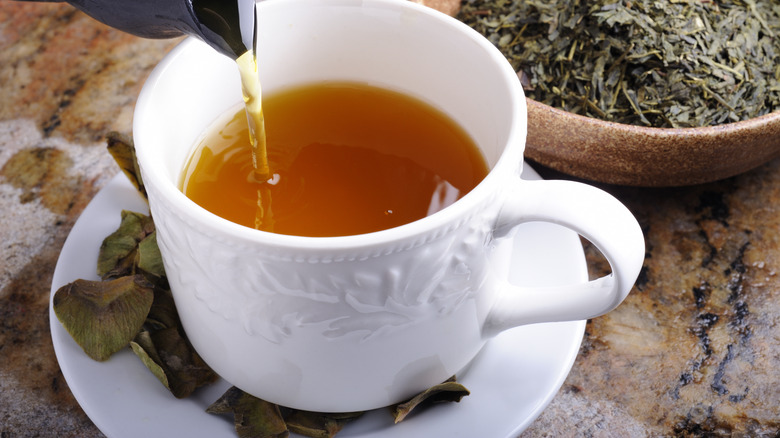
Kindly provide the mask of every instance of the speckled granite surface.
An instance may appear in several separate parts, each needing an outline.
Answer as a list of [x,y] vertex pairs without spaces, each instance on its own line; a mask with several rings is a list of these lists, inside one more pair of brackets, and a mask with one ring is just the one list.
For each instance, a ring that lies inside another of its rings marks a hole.
[[[645,230],[648,248],[643,274],[626,302],[614,312],[589,322],[576,365],[556,397],[523,437],[568,436],[780,436],[780,176],[780,161],[774,161],[746,174],[728,180],[700,186],[674,189],[645,189],[606,187],[632,209]],[[92,197],[118,171],[105,150],[104,135],[111,130],[129,133],[133,106],[140,87],[153,65],[177,42],[141,40],[107,28],[64,5],[0,0],[0,303],[0,437],[97,437],[102,436],[73,398],[56,362],[49,333],[48,306],[50,282],[60,249],[73,223]],[[588,250],[594,274],[605,270],[598,256]]]

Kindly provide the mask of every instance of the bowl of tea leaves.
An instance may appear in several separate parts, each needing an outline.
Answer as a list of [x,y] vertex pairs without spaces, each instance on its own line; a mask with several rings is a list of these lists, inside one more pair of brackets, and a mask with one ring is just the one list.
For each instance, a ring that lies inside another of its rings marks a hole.
[[491,40],[502,51],[518,73],[528,97],[528,134],[526,157],[545,166],[581,178],[614,184],[642,186],[676,186],[707,182],[740,174],[780,155],[780,2],[769,0],[463,0],[458,18]]

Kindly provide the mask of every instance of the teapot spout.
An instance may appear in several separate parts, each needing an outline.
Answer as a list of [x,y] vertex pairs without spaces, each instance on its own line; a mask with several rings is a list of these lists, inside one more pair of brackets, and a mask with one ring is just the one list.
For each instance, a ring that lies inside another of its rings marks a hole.
[[257,29],[256,12],[256,0],[186,0],[193,14],[193,34],[199,37],[221,52],[235,59],[250,50],[254,51],[255,47]]

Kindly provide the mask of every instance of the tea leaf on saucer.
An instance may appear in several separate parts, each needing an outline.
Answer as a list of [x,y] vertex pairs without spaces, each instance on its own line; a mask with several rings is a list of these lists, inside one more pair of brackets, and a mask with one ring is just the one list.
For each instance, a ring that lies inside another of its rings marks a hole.
[[207,412],[215,414],[233,414],[236,432],[240,438],[282,438],[290,436],[288,429],[277,405],[252,396],[235,387],[231,387],[220,399],[207,408]]
[[159,280],[165,277],[165,272],[160,251],[157,244],[156,231],[155,230],[138,243],[137,262],[137,268],[144,273],[153,277],[149,279]]
[[180,321],[173,297],[170,289],[158,287],[154,291],[154,300],[146,320],[145,325],[150,331],[163,329],[165,328],[180,327]]
[[307,437],[316,438],[333,438],[345,425],[361,416],[364,412],[342,413],[320,413],[282,408],[284,418],[290,431]]
[[161,366],[157,364],[162,361],[156,356],[156,351],[148,331],[141,331],[130,344],[132,350],[141,360],[144,364],[163,385],[170,390],[170,386],[165,372]]
[[313,438],[332,438],[349,422],[361,416],[364,412],[340,413],[318,413],[282,407],[250,395],[235,387],[231,387],[220,399],[207,408],[207,412],[215,414],[232,413],[239,438],[287,437],[290,432]]
[[121,214],[121,220],[119,228],[104,239],[100,248],[97,266],[97,274],[104,279],[114,278],[135,274],[136,253],[139,243],[156,230],[151,217],[138,213],[124,210]]
[[158,354],[161,360],[161,365],[167,374],[171,392],[178,398],[188,397],[198,387],[212,383],[218,379],[217,374],[207,366],[178,328],[169,328],[152,333],[151,337],[157,348]]
[[123,172],[144,198],[147,198],[146,191],[137,162],[134,145],[132,138],[126,135],[115,132],[110,132],[107,136],[107,149]]
[[414,397],[408,401],[397,405],[392,408],[392,412],[396,423],[402,421],[416,408],[436,403],[447,402],[458,402],[465,396],[469,395],[470,391],[461,384],[456,381],[455,376],[442,383],[434,386]]
[[217,375],[207,366],[191,346],[186,338],[182,336],[177,327],[171,327],[151,332],[142,330],[136,337],[131,345],[133,350],[153,373],[171,392],[176,398],[185,398],[192,394],[194,390],[203,385],[212,383],[217,379]]
[[87,355],[95,360],[104,361],[114,353],[127,346],[142,327],[153,301],[153,288],[142,275],[122,277],[107,281],[77,280],[58,289],[53,298],[53,307],[57,317],[76,342],[80,345]]

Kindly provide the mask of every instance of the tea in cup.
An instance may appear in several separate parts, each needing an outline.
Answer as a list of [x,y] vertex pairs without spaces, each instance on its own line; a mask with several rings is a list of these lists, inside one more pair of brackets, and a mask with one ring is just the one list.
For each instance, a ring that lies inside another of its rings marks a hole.
[[488,169],[480,151],[467,133],[448,117],[428,104],[400,93],[355,82],[326,81],[277,91],[264,98],[267,162],[274,174],[269,181],[259,180],[254,163],[247,118],[241,105],[218,120],[210,128],[190,159],[183,175],[182,191],[200,206],[228,220],[265,231],[299,236],[328,237],[369,233],[405,224],[437,212],[466,194],[486,176]]
[[[134,139],[166,272],[181,320],[190,341],[206,362],[227,381],[252,395],[285,406],[318,412],[346,412],[372,409],[400,402],[464,370],[494,334],[522,324],[593,318],[619,306],[636,279],[644,257],[644,239],[636,220],[622,204],[603,191],[584,184],[561,181],[527,181],[520,179],[526,130],[526,101],[515,73],[501,53],[486,39],[455,19],[411,2],[392,0],[268,0],[257,4],[259,77],[266,97],[327,84],[357,84],[418,100],[448,118],[474,143],[487,173],[439,207],[411,219],[370,230],[354,228],[317,237],[296,231],[283,234],[233,222],[198,205],[181,191],[185,170],[207,133],[228,125],[241,105],[240,80],[234,63],[195,39],[187,39],[161,62],[144,86],[135,110]],[[613,273],[594,281],[557,288],[519,288],[509,283],[507,248],[514,246],[512,229],[531,220],[563,224],[589,239],[608,259]],[[335,151],[341,138],[306,152],[353,156],[356,148]],[[433,153],[433,167],[453,155],[454,145]],[[411,196],[423,188],[412,184],[402,189]],[[308,131],[308,120],[295,129]],[[269,124],[266,129],[271,142],[274,135]],[[363,181],[375,173],[363,170]],[[359,200],[355,209],[368,208]],[[273,118],[270,104],[265,118]]]

